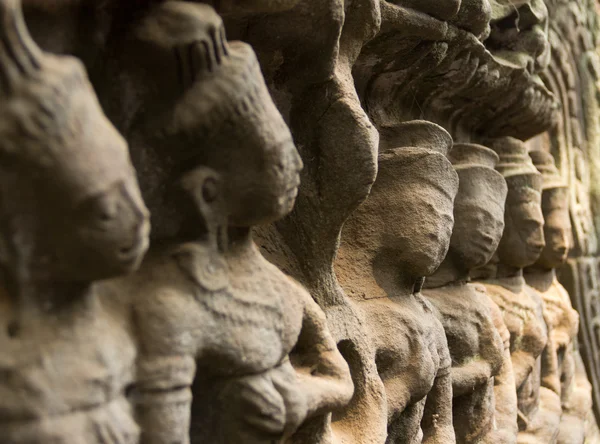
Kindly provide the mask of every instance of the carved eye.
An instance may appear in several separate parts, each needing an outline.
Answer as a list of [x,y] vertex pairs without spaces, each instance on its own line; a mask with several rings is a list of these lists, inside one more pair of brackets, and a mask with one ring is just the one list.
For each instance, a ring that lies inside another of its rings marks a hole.
[[80,218],[84,223],[89,224],[98,228],[103,229],[105,225],[114,220],[118,213],[119,209],[118,200],[113,187],[109,190],[101,194],[89,198],[82,204],[78,211]]
[[523,220],[522,225],[523,228],[528,231],[535,231],[542,227],[542,224],[538,221],[534,219],[525,219],[527,220]]

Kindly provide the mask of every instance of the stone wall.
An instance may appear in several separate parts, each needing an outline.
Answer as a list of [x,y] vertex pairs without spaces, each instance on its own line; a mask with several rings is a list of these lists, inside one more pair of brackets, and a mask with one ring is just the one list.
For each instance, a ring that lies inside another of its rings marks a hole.
[[87,443],[329,444],[570,443],[598,442],[600,414],[600,267],[598,244],[600,233],[600,75],[598,6],[594,0],[129,0],[0,0],[0,321],[0,444]]

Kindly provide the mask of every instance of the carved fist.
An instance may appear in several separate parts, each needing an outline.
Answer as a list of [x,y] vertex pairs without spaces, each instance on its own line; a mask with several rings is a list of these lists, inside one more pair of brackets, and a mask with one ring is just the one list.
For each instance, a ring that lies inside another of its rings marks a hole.
[[278,367],[261,374],[239,378],[231,382],[221,394],[221,398],[229,411],[224,414],[230,419],[222,429],[223,442],[231,443],[238,442],[246,444],[259,443],[274,441],[279,442],[294,433],[306,418],[308,412],[305,392],[301,391],[296,372],[288,361]]
[[271,378],[275,387],[282,396],[285,404],[286,414],[285,437],[289,437],[300,427],[307,417],[308,411],[306,387],[304,384],[299,384],[299,378],[295,370],[288,359],[282,364],[271,371]]
[[261,443],[280,440],[283,436],[286,423],[286,407],[282,396],[275,387],[268,373],[243,377],[231,382],[222,394],[224,400],[230,400],[229,407],[230,411],[227,415],[231,420],[222,429],[223,442],[240,443]]

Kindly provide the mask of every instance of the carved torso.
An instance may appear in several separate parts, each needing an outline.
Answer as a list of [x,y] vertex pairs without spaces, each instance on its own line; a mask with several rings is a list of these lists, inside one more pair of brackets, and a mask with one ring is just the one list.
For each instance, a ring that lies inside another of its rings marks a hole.
[[579,325],[579,315],[572,307],[569,295],[564,288],[558,281],[555,276],[552,283],[546,292],[538,290],[542,298],[544,307],[544,316],[548,324],[552,341],[558,357],[559,366],[564,361],[565,355],[570,345],[576,337]]
[[[124,396],[125,389],[133,380],[135,345],[128,330],[122,307],[104,294],[98,294],[60,309],[48,311],[42,316],[32,314],[11,338],[5,328],[0,337],[0,426],[2,442],[15,443],[43,442],[65,444],[77,442],[95,444],[122,444],[137,443],[138,429],[132,418],[129,405]],[[10,325],[12,313],[6,294],[0,291],[0,323]]]
[[432,305],[419,294],[407,296],[366,300],[358,304],[365,314],[368,324],[372,326],[372,338],[376,352],[376,360],[377,368],[386,388],[388,411],[388,442],[397,442],[390,439],[401,439],[407,443],[420,442],[421,436],[420,423],[426,398],[433,386],[435,378],[447,374],[450,370],[451,363],[442,325],[434,314]]
[[244,419],[235,416],[241,390],[236,390],[232,384],[246,377],[257,377],[273,388],[273,371],[285,376],[295,378],[288,356],[297,342],[303,323],[305,301],[311,301],[305,290],[264,259],[253,246],[241,254],[221,255],[210,250],[200,243],[189,243],[151,251],[136,276],[109,283],[116,289],[133,295],[134,322],[141,342],[139,363],[142,369],[138,382],[143,386],[170,387],[192,385],[194,400],[192,407],[192,437],[198,437],[203,442],[230,442],[230,438],[220,436],[226,430],[241,431],[246,425],[235,422]]
[[562,411],[561,402],[567,404],[573,388],[574,370],[573,366],[574,360],[572,344],[578,330],[578,315],[572,308],[569,296],[553,274],[539,274],[534,273],[526,275],[527,280],[543,303],[543,313],[548,326],[549,334],[549,341],[544,353],[541,365],[540,392],[540,408],[535,422],[528,432],[544,442],[557,442],[560,427],[566,427],[561,422]]
[[[469,379],[474,382],[468,391],[465,387],[455,387],[453,406],[454,418],[453,423],[458,442],[473,443],[478,442],[493,428],[494,414],[493,377],[498,375],[503,361],[504,343],[494,322],[493,312],[497,309],[488,297],[484,286],[480,284],[458,283],[439,288],[425,290],[424,294],[432,303],[437,311],[446,333],[454,370],[458,373],[469,372]],[[474,364],[483,364],[478,367],[470,369]]]
[[490,296],[502,311],[504,321],[511,335],[510,346],[517,387],[519,411],[527,418],[537,407],[539,398],[540,362],[539,357],[546,345],[547,337],[547,330],[544,320],[541,299],[536,295],[534,290],[528,287],[521,276],[506,278],[500,278],[493,281],[486,281],[484,284]]
[[[493,305],[488,298],[485,288],[480,284],[461,283],[456,285],[450,285],[440,288],[424,290],[424,294],[432,303],[441,316],[440,320],[445,329],[453,362],[457,365],[462,365],[481,355],[495,356],[496,360],[490,363],[496,370],[500,366],[503,347],[501,338],[496,329],[492,318]],[[486,350],[491,346],[492,350]],[[485,352],[481,349],[486,348]]]
[[142,348],[148,354],[182,355],[195,357],[201,377],[209,379],[216,376],[227,377],[254,374],[273,368],[287,356],[296,342],[302,325],[303,306],[292,293],[304,291],[258,254],[252,256],[251,261],[217,259],[200,244],[187,244],[167,251],[151,253],[134,279],[137,289],[135,313],[144,342]]

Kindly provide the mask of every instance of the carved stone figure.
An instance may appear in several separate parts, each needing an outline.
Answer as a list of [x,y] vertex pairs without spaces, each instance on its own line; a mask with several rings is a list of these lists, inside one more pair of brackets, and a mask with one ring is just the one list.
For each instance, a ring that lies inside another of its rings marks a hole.
[[94,281],[133,271],[140,262],[148,244],[148,213],[142,201],[125,142],[104,116],[81,64],[71,57],[57,57],[44,53],[34,44],[25,28],[18,0],[0,0],[0,326],[0,440],[6,444],[35,443],[120,443],[137,443],[139,434],[124,393],[134,378],[135,344],[130,335],[127,313],[121,301],[102,291]]
[[445,156],[452,145],[452,138],[441,127],[425,121],[415,121],[382,130],[378,176],[369,197],[345,224],[336,267],[336,271],[345,290],[364,314],[369,333],[375,346],[377,368],[386,388],[388,428],[387,443],[419,442],[450,443],[455,442],[451,413],[451,361],[442,325],[434,314],[432,305],[420,294],[423,278],[433,273],[445,256],[450,240],[453,223],[452,206],[458,187],[458,176]]
[[[574,308],[580,315],[579,350],[585,363],[585,370],[593,388],[593,412],[596,420],[588,420],[586,430],[590,442],[600,441],[600,434],[595,423],[600,420],[600,332],[597,327],[600,317],[600,270],[598,257],[600,245],[600,154],[596,148],[600,142],[600,135],[597,124],[600,113],[600,102],[598,94],[600,74],[600,54],[598,50],[598,4],[592,1],[578,2],[555,0],[547,0],[549,15],[551,42],[551,64],[544,77],[544,81],[561,100],[560,119],[541,140],[545,143],[544,149],[555,156],[557,167],[568,185],[569,212],[572,226],[573,242],[567,261],[560,271],[559,278],[569,295]],[[580,400],[570,403],[585,414],[589,401]],[[587,379],[584,373],[581,380]]]
[[[378,132],[369,120],[356,92],[352,69],[363,46],[380,29],[380,0],[301,0],[290,10],[274,14],[242,14],[238,11],[229,11],[217,4],[217,11],[223,14],[228,34],[251,44],[256,52],[273,98],[289,126],[305,166],[301,173],[302,181],[294,209],[290,215],[272,225],[255,230],[257,241],[266,257],[303,283],[326,314],[329,328],[351,369],[355,390],[352,401],[346,408],[331,416],[316,417],[305,426],[299,442],[328,443],[333,439],[346,444],[375,444],[385,442],[386,426],[384,389],[375,366],[374,351],[359,314],[346,297],[335,276],[333,265],[343,224],[347,218],[368,195],[377,171]],[[334,437],[329,436],[331,427]]]
[[[534,165],[542,173],[543,179],[542,207],[545,222],[544,229],[546,246],[537,262],[526,270],[525,277],[528,283],[540,293],[544,304],[544,314],[550,333],[549,348],[545,354],[547,358],[542,363],[541,392],[546,392],[547,403],[553,402],[547,407],[554,407],[550,412],[542,410],[537,415],[543,415],[538,433],[540,442],[546,442],[544,435],[550,430],[554,431],[558,426],[557,421],[560,421],[562,441],[571,442],[583,441],[585,416],[578,415],[569,405],[570,397],[574,388],[575,357],[574,343],[577,335],[579,319],[577,312],[572,308],[569,295],[557,279],[555,269],[563,265],[567,258],[572,236],[568,202],[568,188],[555,166],[553,157],[548,153],[541,151],[530,151]],[[566,408],[561,421],[561,408],[558,396]]]
[[[306,290],[265,260],[255,245],[250,232],[254,225],[273,222],[291,211],[296,196],[302,164],[287,127],[268,94],[254,52],[247,44],[226,41],[220,17],[208,6],[171,1],[158,6],[135,27],[123,44],[149,66],[125,59],[116,63],[128,63],[126,73],[141,80],[138,93],[151,100],[151,94],[161,91],[149,107],[133,116],[129,132],[144,192],[156,221],[155,243],[138,273],[132,278],[111,282],[115,291],[133,295],[134,312],[141,344],[136,399],[143,440],[159,443],[189,442],[208,443],[272,443],[290,439],[307,418],[330,413],[350,401],[353,390],[348,368],[329,333],[324,314]],[[158,73],[151,70],[158,62],[167,69]],[[153,52],[155,59],[144,57]]]
[[[566,388],[561,392],[561,396],[563,413],[561,419],[559,436],[557,442],[560,444],[580,444],[583,442],[597,442],[600,437],[597,426],[593,418],[592,387],[587,375],[582,359],[578,350],[574,346],[571,350],[572,359],[567,358],[563,364],[563,372],[573,373],[568,389]],[[566,367],[570,367],[569,371]]]
[[491,149],[475,144],[455,144],[449,156],[459,176],[460,183],[454,206],[454,227],[448,254],[436,272],[426,280],[424,294],[433,304],[438,312],[447,337],[452,360],[453,408],[453,423],[458,443],[504,443],[516,441],[516,397],[509,346],[510,335],[503,321],[501,312],[487,294],[484,285],[468,282],[471,269],[484,265],[491,259],[500,241],[504,227],[504,208],[507,192],[506,182],[500,173],[494,170],[499,157]]
[[[28,31],[43,51],[74,56],[83,63],[100,107],[75,62],[42,54],[25,34],[13,0],[0,0],[0,444],[156,443],[373,444],[396,443],[575,444],[600,441],[600,386],[600,130],[600,7],[591,0],[21,0]],[[126,140],[140,185],[139,190],[122,138]],[[564,238],[574,237],[567,259]],[[142,263],[148,236],[152,250]]]
[[456,137],[465,140],[482,140],[486,138],[512,136],[525,140],[546,130],[557,116],[557,101],[538,75],[549,63],[548,14],[544,0],[441,0],[437,2],[403,0],[381,2],[382,23],[379,34],[365,44],[353,72],[361,99],[369,116],[377,127],[417,118],[424,118],[444,126]]
[[541,362],[540,355],[546,346],[547,338],[547,329],[544,319],[541,299],[537,293],[526,285],[522,273],[523,268],[532,264],[537,260],[544,247],[543,218],[541,207],[541,197],[542,181],[541,175],[533,165],[523,142],[511,138],[495,139],[490,146],[499,154],[500,161],[496,168],[505,176],[508,187],[508,192],[505,211],[505,229],[497,251],[497,255],[487,267],[487,278],[483,282],[491,297],[502,310],[505,323],[510,332],[511,354],[514,374],[518,397],[519,417],[519,430],[524,431],[539,405],[540,368]]
[[[294,139],[301,152],[305,166],[294,212],[276,224],[257,228],[255,233],[263,255],[302,282],[327,314],[329,326],[341,351],[352,366],[356,391],[351,404],[334,417],[337,439],[364,444],[385,440],[386,421],[381,412],[385,403],[382,384],[374,365],[373,352],[357,315],[346,299],[333,273],[333,263],[342,226],[346,218],[366,197],[375,178],[378,135],[362,108],[354,86],[352,67],[362,47],[377,31],[381,22],[378,0],[205,0],[200,2],[214,6],[226,21],[228,35],[252,44],[274,100],[291,128]],[[130,130],[134,116],[140,110],[174,100],[180,80],[175,72],[171,52],[168,64],[161,63],[165,54],[131,51],[124,44],[132,24],[146,16],[150,7],[161,0],[96,1],[92,0],[26,0],[26,18],[35,30],[34,35],[44,47],[56,51],[76,54],[84,59],[107,114],[131,143],[134,136]],[[164,205],[149,205],[166,215],[160,227],[154,215],[152,237],[159,238],[179,223],[179,211],[167,200]],[[152,59],[156,61],[154,71],[173,76],[158,88],[144,91],[138,65],[147,66]],[[329,440],[331,416],[323,415],[314,419],[307,436],[316,443]],[[150,167],[142,173],[147,177],[163,174],[160,167]],[[134,146],[133,160],[141,171],[139,157],[149,157],[143,151],[138,155]],[[138,131],[133,145],[144,145],[144,131]],[[179,63],[188,65],[187,49],[179,53]]]

